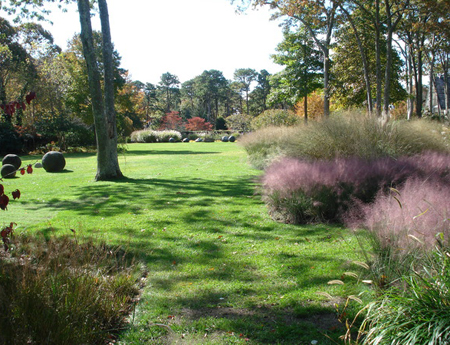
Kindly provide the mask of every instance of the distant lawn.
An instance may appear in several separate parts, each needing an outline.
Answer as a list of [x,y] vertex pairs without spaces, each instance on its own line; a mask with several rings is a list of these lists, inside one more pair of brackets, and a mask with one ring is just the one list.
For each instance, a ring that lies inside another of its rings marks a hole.
[[[249,167],[244,150],[235,143],[128,144],[128,153],[120,156],[120,166],[126,178],[117,182],[95,182],[96,156],[89,154],[66,154],[66,172],[50,174],[41,169],[30,175],[2,182],[7,193],[20,188],[22,199],[10,203],[8,212],[0,212],[0,224],[18,223],[17,232],[41,232],[47,236],[71,233],[73,228],[80,237],[90,237],[121,245],[147,263],[149,272],[147,285],[131,321],[130,329],[122,336],[120,344],[311,344],[312,339],[321,344],[333,343],[327,336],[335,340],[345,332],[337,319],[334,303],[342,305],[346,291],[355,287],[351,278],[345,286],[329,286],[327,282],[341,277],[344,272],[355,270],[351,260],[361,260],[359,247],[355,237],[347,229],[331,225],[297,226],[277,223],[271,220],[264,205],[255,191],[256,178],[262,173]],[[329,301],[316,293],[325,292],[343,298]],[[42,157],[21,157],[25,163],[35,162]]]

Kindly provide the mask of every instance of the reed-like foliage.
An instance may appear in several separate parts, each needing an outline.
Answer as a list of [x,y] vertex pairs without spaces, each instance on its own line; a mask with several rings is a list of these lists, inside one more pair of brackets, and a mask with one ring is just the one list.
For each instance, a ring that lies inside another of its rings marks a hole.
[[448,344],[450,337],[450,256],[448,251],[441,249],[428,256],[428,260],[415,266],[415,270],[410,270],[410,275],[403,278],[401,287],[397,286],[391,288],[379,299],[369,305],[366,318],[361,328],[364,332],[363,344],[372,345],[417,345],[421,344],[433,345]]
[[386,123],[381,122],[375,117],[370,117],[363,114],[353,113],[351,114],[336,114],[327,119],[311,122],[307,125],[302,124],[292,128],[285,129],[277,127],[267,128],[246,135],[241,141],[249,156],[250,163],[257,168],[265,168],[274,160],[280,157],[292,157],[306,159],[331,159],[339,157],[358,157],[366,159],[373,159],[381,157],[396,157],[415,155],[425,151],[444,152],[450,152],[450,139],[442,124],[424,120],[412,121],[394,121]]
[[98,245],[89,242],[78,244],[76,240],[67,238],[49,239],[20,237],[15,239],[15,246],[11,254],[2,251],[0,261],[0,344],[99,344],[113,338],[126,324],[126,318],[131,311],[138,293],[138,282],[142,273],[139,266],[129,261],[122,249]]
[[159,131],[147,129],[143,130],[136,131],[131,134],[131,142],[144,143],[167,142],[168,142],[170,138],[174,138],[176,141],[180,141],[183,138],[180,132],[173,130],[167,130]]

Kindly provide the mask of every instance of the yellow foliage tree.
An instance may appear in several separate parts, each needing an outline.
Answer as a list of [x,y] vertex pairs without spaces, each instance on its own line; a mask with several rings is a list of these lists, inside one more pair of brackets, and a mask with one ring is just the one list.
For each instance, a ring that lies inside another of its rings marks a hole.
[[[324,112],[324,101],[322,96],[318,92],[314,92],[307,96],[307,119],[316,119],[322,117]],[[305,117],[305,101],[303,97],[295,106],[295,113],[299,116],[303,118]]]

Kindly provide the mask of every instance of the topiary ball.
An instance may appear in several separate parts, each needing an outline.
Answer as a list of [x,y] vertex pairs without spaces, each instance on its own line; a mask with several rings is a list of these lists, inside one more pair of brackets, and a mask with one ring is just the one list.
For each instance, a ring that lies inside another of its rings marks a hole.
[[45,154],[42,159],[42,164],[45,171],[50,172],[58,172],[63,170],[66,164],[65,159],[62,153],[60,152],[54,151],[50,151]]
[[189,142],[190,141],[189,138],[185,138],[181,141],[184,142]]
[[174,143],[175,141],[175,139],[174,138],[170,138],[169,141],[170,143]]
[[6,164],[4,165],[3,165],[0,172],[3,179],[4,178],[14,178],[17,170],[14,165],[10,164]]
[[228,142],[229,140],[228,136],[223,136],[221,139],[222,142]]
[[197,142],[201,142],[204,140],[202,138],[198,138],[194,141]]
[[4,165],[8,164],[13,165],[16,169],[16,170],[20,168],[22,163],[21,158],[18,156],[14,154],[9,154],[5,156],[2,161],[2,165]]
[[230,136],[229,138],[228,136],[228,141],[231,142],[235,142],[236,138],[234,136]]

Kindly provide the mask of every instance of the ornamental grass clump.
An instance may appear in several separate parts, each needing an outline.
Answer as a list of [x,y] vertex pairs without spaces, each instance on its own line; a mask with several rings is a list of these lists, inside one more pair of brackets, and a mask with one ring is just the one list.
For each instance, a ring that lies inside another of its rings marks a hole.
[[131,142],[144,143],[169,142],[171,137],[177,141],[181,141],[182,137],[181,133],[177,131],[173,130],[165,130],[159,131],[146,129],[142,130],[136,131],[131,134]]
[[273,161],[281,157],[292,157],[304,159],[333,159],[339,157],[358,157],[370,160],[382,157],[388,157],[397,158],[403,156],[409,156],[428,151],[450,153],[450,140],[441,124],[425,120],[409,121],[393,121],[383,124],[378,118],[358,113],[350,114],[335,114],[327,118],[316,121],[310,121],[308,125],[302,124],[288,129],[274,128],[266,128],[246,135],[241,142],[249,156],[250,163],[257,168],[265,168]]
[[410,256],[420,251],[431,251],[435,246],[439,238],[448,246],[450,231],[450,185],[438,180],[425,180],[418,178],[409,178],[399,189],[392,189],[387,193],[380,193],[373,203],[362,206],[359,211],[362,221],[356,225],[366,228],[371,232],[376,239],[376,250],[380,253],[390,253],[389,260],[396,260],[406,256]]
[[342,158],[331,160],[323,160],[309,161],[290,158],[285,158],[272,164],[266,171],[262,179],[263,197],[274,217],[279,220],[290,223],[305,223],[323,221],[342,221],[343,216],[349,208],[362,203],[368,203],[372,201],[380,190],[387,190],[388,187],[398,185],[405,181],[415,171],[412,163],[386,158],[382,158],[370,161],[355,157],[353,158]]
[[408,275],[402,278],[400,285],[392,287],[377,300],[369,304],[366,316],[360,330],[363,336],[363,344],[372,345],[379,344],[418,345],[426,344],[431,345],[448,344],[450,337],[450,255],[447,249],[438,247],[438,250],[428,255],[426,261],[415,265]]
[[138,295],[139,287],[138,283],[142,275],[141,267],[129,260],[128,256],[122,249],[109,247],[104,244],[97,245],[90,242],[78,243],[76,239],[68,238],[42,238],[21,236],[13,239],[11,246],[13,250],[0,253],[0,344],[99,344],[114,339],[115,335],[126,326],[126,319],[133,307]]
[[286,150],[292,143],[293,138],[299,133],[299,129],[295,127],[267,127],[251,133],[243,135],[240,139],[239,142],[245,149],[248,155],[249,163],[254,167],[258,169],[263,169],[270,165],[270,163],[277,159],[286,155]]

